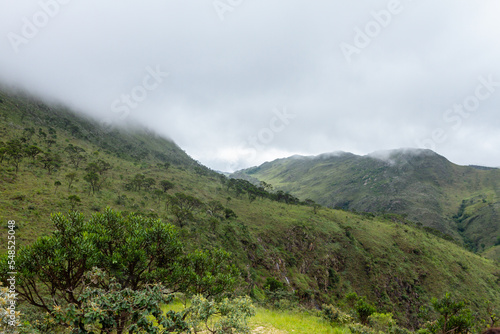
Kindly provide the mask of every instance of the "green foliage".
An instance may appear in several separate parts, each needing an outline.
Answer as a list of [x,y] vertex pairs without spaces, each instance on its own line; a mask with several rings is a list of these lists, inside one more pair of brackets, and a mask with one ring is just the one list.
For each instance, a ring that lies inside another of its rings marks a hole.
[[21,324],[20,319],[20,313],[17,309],[17,301],[15,295],[15,291],[11,291],[8,287],[3,287],[0,281],[0,329],[1,333],[9,334],[11,333],[13,334],[18,332],[18,326]]
[[333,325],[337,326],[341,326],[346,325],[353,322],[355,320],[350,315],[344,312],[338,308],[330,304],[331,305],[323,305],[321,314],[324,319],[328,321]]
[[235,265],[231,263],[231,254],[221,249],[204,250],[197,250],[180,257],[176,264],[170,279],[170,283],[177,291],[181,291],[188,296],[201,295],[207,298],[212,298],[219,299],[226,294],[230,293],[238,282],[237,279],[239,272]]
[[357,301],[355,305],[355,310],[361,323],[366,324],[368,323],[368,318],[377,311],[375,306],[374,306],[367,301],[365,297],[360,297]]
[[71,304],[64,307],[54,304],[52,312],[54,319],[60,323],[73,328],[75,333],[110,333],[116,331],[117,334],[138,332],[145,333],[159,333],[159,325],[169,331],[186,329],[187,325],[182,319],[182,313],[170,312],[165,315],[160,306],[173,300],[172,294],[165,294],[164,288],[160,285],[147,285],[139,289],[124,288],[115,277],[110,277],[101,270],[95,268],[84,275],[83,291],[78,297],[79,305]]
[[186,221],[194,220],[194,214],[197,209],[201,208],[203,204],[201,200],[193,196],[182,193],[177,193],[172,197],[170,198],[171,210],[172,214],[176,217],[178,223],[181,227],[185,225]]
[[48,174],[50,174],[55,170],[61,167],[62,161],[62,160],[59,154],[57,153],[45,152],[47,153],[43,153],[38,159],[39,161],[43,166],[43,168],[47,170]]
[[388,333],[392,333],[393,332],[393,328],[396,326],[396,322],[393,318],[393,317],[392,313],[372,313],[368,318],[368,323],[371,328],[378,332]]
[[[424,327],[431,333],[443,333],[443,334],[452,332],[457,334],[462,333],[469,333],[473,327],[475,320],[470,309],[467,308],[468,301],[464,300],[457,300],[448,293],[446,293],[444,297],[440,299],[432,298],[431,305],[432,309],[437,317],[435,320],[427,322]],[[429,314],[429,310],[423,310],[423,314]]]
[[170,181],[166,180],[162,180],[161,182],[160,180],[160,185],[163,192],[167,192],[169,190],[174,188],[174,184]]
[[[44,309],[58,321],[85,330],[99,324],[105,328],[116,329],[120,334],[126,327],[130,330],[142,328],[153,334],[152,324],[146,317],[151,313],[166,329],[168,324],[177,326],[179,317],[170,315],[168,320],[163,319],[159,306],[164,302],[163,295],[167,288],[171,292],[182,292],[189,296],[198,294],[208,298],[218,300],[231,291],[237,282],[238,271],[234,264],[230,264],[231,254],[219,249],[184,253],[174,226],[155,220],[136,215],[124,216],[108,208],[102,213],[97,213],[87,222],[80,213],[70,212],[67,217],[59,213],[52,216],[55,232],[50,236],[40,238],[33,244],[19,250],[16,260],[19,271],[16,282],[19,295],[31,304]],[[4,276],[8,271],[8,256],[4,255],[0,260],[0,266]]]
[[214,334],[251,333],[247,323],[247,319],[255,315],[255,310],[249,297],[237,298],[232,300],[225,298],[219,302],[211,301],[200,295],[195,295],[191,301],[191,305],[188,310],[189,314],[187,320],[190,329],[196,333],[200,331],[207,331]]

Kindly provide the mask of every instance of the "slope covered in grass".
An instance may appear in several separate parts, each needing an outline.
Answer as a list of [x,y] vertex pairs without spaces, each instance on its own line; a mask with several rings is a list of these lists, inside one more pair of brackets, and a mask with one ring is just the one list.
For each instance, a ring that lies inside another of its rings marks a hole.
[[437,229],[466,244],[472,249],[478,251],[493,246],[500,234],[500,217],[498,213],[500,206],[500,170],[484,168],[458,166],[429,150],[395,150],[363,156],[346,153],[325,154],[315,157],[303,157],[297,156],[266,163],[258,167],[251,168],[235,173],[234,177],[244,177],[255,182],[264,181],[303,199],[309,198],[328,207],[369,212],[382,212],[404,214],[412,221]]
[[[299,303],[307,307],[318,308],[324,303],[337,303],[351,291],[366,297],[381,311],[393,313],[403,325],[416,327],[418,323],[417,314],[420,306],[428,303],[432,297],[451,291],[459,297],[470,299],[475,310],[481,310],[487,300],[500,304],[500,270],[495,263],[472,253],[452,242],[445,240],[397,215],[363,215],[345,211],[322,208],[316,211],[303,203],[287,204],[276,196],[244,182],[234,182],[196,163],[172,142],[141,129],[105,131],[98,123],[56,107],[51,107],[31,99],[1,93],[0,114],[1,147],[5,148],[9,142],[18,139],[25,145],[39,147],[43,152],[34,158],[23,156],[17,169],[13,156],[6,155],[0,165],[0,217],[3,221],[16,220],[16,236],[19,247],[32,243],[37,237],[53,232],[49,214],[74,209],[83,212],[89,219],[91,214],[107,207],[126,212],[135,212],[175,223],[187,247],[200,248],[221,247],[233,253],[233,260],[241,272],[241,292],[250,294],[258,302],[270,301],[266,283],[272,277],[283,285],[290,303]],[[199,201],[184,218],[174,208],[176,194],[191,195]],[[99,163],[110,168],[96,170],[101,187],[93,192],[88,177],[94,165]],[[85,159],[78,168],[72,162],[67,149],[70,144],[81,149]],[[49,170],[45,158],[58,154],[61,160]],[[5,252],[7,238],[0,238],[0,249]],[[169,181],[172,187],[164,190],[162,181]],[[33,128],[35,132],[28,138],[28,128]],[[75,173],[71,185],[68,175]],[[7,233],[5,223],[2,230]]]

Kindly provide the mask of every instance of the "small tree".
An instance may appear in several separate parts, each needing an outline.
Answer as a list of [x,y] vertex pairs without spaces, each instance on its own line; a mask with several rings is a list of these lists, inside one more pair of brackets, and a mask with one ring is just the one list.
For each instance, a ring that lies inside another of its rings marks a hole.
[[62,163],[62,160],[60,156],[56,153],[46,152],[41,156],[37,159],[42,163],[44,169],[48,170],[48,174],[50,174],[56,169],[60,167]]
[[99,190],[100,181],[100,177],[99,176],[96,172],[92,171],[89,171],[83,178],[89,185],[89,194],[90,192],[94,193]]
[[77,176],[77,173],[75,172],[71,172],[67,174],[66,175],[65,177],[68,183],[68,191],[69,191],[71,187]]
[[169,190],[174,188],[174,183],[173,183],[170,181],[166,180],[162,180],[161,182],[160,180],[160,185],[163,192],[167,192]]
[[[449,333],[454,333],[458,334],[463,333],[469,333],[474,325],[474,318],[470,309],[466,307],[468,303],[466,300],[456,300],[447,292],[444,297],[440,299],[433,298],[431,301],[431,308],[437,315],[437,320],[428,323],[424,326],[432,333],[440,333],[444,334]],[[428,313],[429,310],[424,309],[424,313]]]
[[25,152],[26,156],[30,157],[34,162],[36,158],[39,154],[43,153],[43,151],[39,148],[36,146],[32,145],[28,147],[27,147],[24,152]]
[[71,195],[67,197],[70,204],[70,210],[73,211],[74,211],[75,207],[81,202],[81,199],[76,195]]
[[73,144],[68,144],[68,146],[64,149],[67,154],[71,164],[72,164],[75,169],[78,169],[81,163],[85,161],[86,159],[85,153],[86,153],[84,149],[77,146],[71,145]]
[[200,200],[193,196],[182,193],[176,193],[175,196],[170,199],[171,203],[171,211],[175,216],[180,226],[184,226],[186,221],[194,219],[194,211],[202,206],[204,204]]
[[57,193],[57,191],[58,187],[62,185],[60,181],[59,182],[58,180],[54,182],[55,189],[55,193]]
[[5,153],[15,168],[16,173],[18,173],[19,167],[20,164],[25,155],[21,141],[19,139],[15,139],[10,141],[6,143],[6,149]]

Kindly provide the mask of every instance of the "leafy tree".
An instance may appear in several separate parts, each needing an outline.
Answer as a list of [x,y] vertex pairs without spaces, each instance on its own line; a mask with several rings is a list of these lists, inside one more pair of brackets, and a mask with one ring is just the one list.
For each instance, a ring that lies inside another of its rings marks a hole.
[[41,156],[40,155],[38,159],[42,164],[44,169],[47,169],[48,173],[49,174],[50,174],[56,169],[60,167],[62,163],[62,160],[59,154],[55,153],[47,152]]
[[366,297],[362,297],[357,300],[357,301],[355,305],[355,311],[357,312],[359,319],[361,323],[366,324],[368,323],[368,318],[377,311],[375,306],[369,303],[366,299]]
[[0,163],[3,163],[3,160],[6,155],[7,149],[7,148],[4,142],[0,142]]
[[14,166],[16,171],[16,173],[18,173],[19,167],[20,164],[25,155],[24,152],[23,146],[20,140],[18,139],[14,139],[6,143],[6,149],[5,153],[11,162]]
[[148,191],[156,184],[156,180],[155,179],[150,177],[151,178],[145,178],[143,182],[143,187],[144,187],[146,191],[147,189]]
[[57,179],[54,183],[55,189],[55,193],[57,193],[57,191],[58,187],[62,185],[63,184],[59,181]]
[[235,265],[230,263],[231,259],[231,254],[221,249],[213,249],[204,251],[198,250],[187,254],[181,257],[175,267],[173,278],[170,283],[178,291],[182,291],[188,296],[202,295],[206,298],[214,298],[219,299],[227,292],[232,291],[237,282],[238,270]]
[[318,211],[321,207],[322,206],[316,203],[316,202],[311,199],[307,198],[309,199],[304,200],[304,204],[313,208],[314,215],[315,213],[316,215]]
[[27,139],[28,143],[30,141],[33,136],[34,134],[35,136],[36,130],[33,128],[34,127],[24,128],[22,136]]
[[161,182],[160,180],[160,185],[163,192],[167,192],[169,190],[174,188],[174,183],[173,183],[170,181],[166,180],[162,180]]
[[143,174],[136,174],[129,184],[128,184],[131,189],[136,191],[140,191],[143,185],[145,179],[145,175]]
[[208,213],[213,216],[219,218],[223,218],[224,210],[225,209],[223,205],[219,202],[221,201],[213,200],[211,202],[210,200],[207,204]]
[[91,192],[94,193],[97,191],[99,191],[100,179],[99,175],[94,171],[89,171],[83,178],[89,185],[89,194],[91,190]]
[[75,169],[78,169],[81,163],[82,163],[86,160],[85,153],[86,153],[84,149],[77,146],[71,145],[73,144],[68,144],[68,146],[64,149],[67,154],[71,164],[72,164]]
[[47,135],[43,130],[42,128],[39,128],[38,134],[37,134],[40,141],[45,141],[47,137]]
[[177,193],[170,199],[171,203],[171,211],[175,216],[181,228],[187,220],[194,220],[194,210],[201,207],[203,204],[200,200],[193,196],[182,193]]
[[[434,298],[431,301],[431,308],[438,317],[433,321],[426,323],[425,327],[432,333],[458,333],[456,334],[465,333],[469,333],[474,325],[474,318],[470,309],[467,308],[468,301],[464,300],[456,300],[447,292],[444,297],[440,299]],[[428,315],[430,310],[429,308],[424,308],[421,310],[424,315]]]
[[[97,213],[87,222],[80,213],[70,212],[67,217],[59,213],[51,216],[55,229],[51,236],[42,237],[32,244],[19,250],[15,263],[19,269],[16,283],[19,296],[31,304],[43,309],[60,323],[75,328],[80,333],[90,333],[97,330],[103,333],[145,332],[157,333],[158,328],[154,328],[153,320],[169,331],[185,330],[189,310],[182,313],[169,312],[165,315],[159,307],[172,299],[172,293],[176,291],[189,294],[200,293],[205,297],[219,300],[225,292],[233,287],[237,279],[237,269],[228,262],[231,255],[220,250],[200,251],[191,254],[185,253],[174,226],[156,220],[134,215],[124,217],[119,213],[107,208],[104,213]],[[8,270],[8,255],[0,257],[0,274],[5,281]]]
[[75,172],[71,172],[67,174],[66,175],[65,177],[68,183],[68,191],[69,191],[71,187],[77,176],[77,173]]
[[26,156],[30,157],[34,161],[37,156],[38,155],[44,152],[39,148],[37,146],[31,145],[26,148],[25,147],[24,153],[25,151]]
[[99,159],[99,160],[95,162],[89,163],[85,169],[88,173],[82,178],[89,183],[89,194],[90,192],[94,193],[100,190],[106,179],[105,173],[113,167],[107,162],[103,160]]
[[77,204],[81,202],[81,199],[76,195],[71,195],[67,197],[70,204],[71,211],[73,211],[77,205]]

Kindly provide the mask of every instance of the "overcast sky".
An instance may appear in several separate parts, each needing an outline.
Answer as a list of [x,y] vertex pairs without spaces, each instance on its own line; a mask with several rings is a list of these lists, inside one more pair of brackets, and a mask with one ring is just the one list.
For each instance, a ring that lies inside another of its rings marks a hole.
[[500,166],[500,19],[500,2],[496,0],[426,0],[354,1],[326,0],[305,1],[291,0],[145,0],[141,1],[63,0],[20,1],[0,0],[0,81],[67,104],[80,111],[99,117],[105,122],[139,122],[172,139],[191,156],[213,169],[228,171],[295,154],[310,155],[342,150],[362,155],[379,150],[407,147],[431,148],[456,163]]

